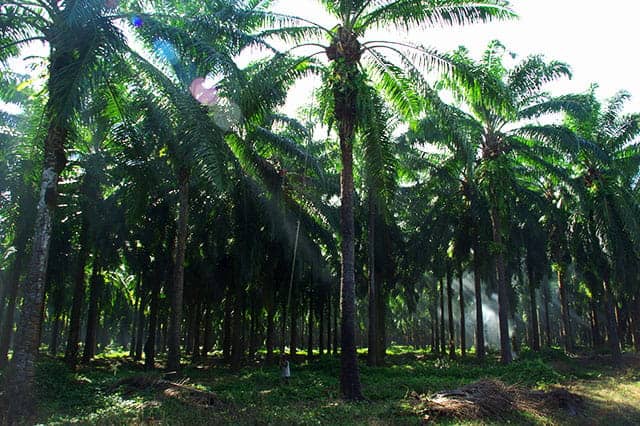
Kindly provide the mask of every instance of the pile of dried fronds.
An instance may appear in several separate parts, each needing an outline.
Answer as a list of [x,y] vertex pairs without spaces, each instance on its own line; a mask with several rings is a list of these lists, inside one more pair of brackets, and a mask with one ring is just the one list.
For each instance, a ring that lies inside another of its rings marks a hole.
[[228,404],[219,399],[217,395],[211,392],[198,389],[189,385],[187,379],[180,382],[175,382],[148,375],[137,375],[120,380],[110,387],[112,391],[121,387],[126,387],[130,392],[134,390],[152,390],[161,393],[164,397],[176,399],[186,404],[204,408],[215,408],[220,409],[227,408]]
[[415,392],[411,394],[411,401],[417,413],[422,416],[424,420],[429,421],[444,417],[459,419],[502,419],[508,416],[515,410],[526,411],[540,415],[547,410],[564,409],[571,415],[576,415],[582,408],[582,399],[578,396],[570,393],[563,389],[555,389],[549,392],[533,391],[517,386],[510,386],[495,380],[482,380],[453,390],[441,392],[430,396],[419,395]]

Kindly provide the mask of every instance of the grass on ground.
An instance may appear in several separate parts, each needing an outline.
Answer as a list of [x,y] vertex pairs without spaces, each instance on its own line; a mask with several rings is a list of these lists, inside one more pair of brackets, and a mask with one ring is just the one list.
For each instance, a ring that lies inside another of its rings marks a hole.
[[[142,366],[117,353],[100,356],[94,362],[75,371],[69,370],[59,359],[43,356],[39,362],[37,382],[40,405],[34,421],[46,424],[174,424],[178,425],[243,424],[418,425],[422,420],[413,410],[408,397],[410,393],[428,394],[457,387],[485,378],[499,379],[505,382],[540,389],[561,385],[585,399],[585,411],[573,417],[561,412],[550,413],[542,417],[524,413],[514,413],[512,418],[500,421],[515,424],[609,424],[640,424],[640,358],[627,354],[624,364],[616,368],[608,367],[606,357],[567,357],[555,349],[539,354],[526,353],[512,365],[502,366],[493,358],[481,365],[473,359],[457,360],[439,359],[425,352],[411,351],[407,348],[390,348],[386,367],[370,368],[361,363],[361,376],[364,392],[369,401],[358,403],[345,403],[338,398],[339,358],[326,356],[310,362],[304,361],[292,363],[292,378],[288,384],[282,383],[278,366],[267,366],[257,362],[234,372],[214,358],[205,363],[185,366],[182,379],[191,386],[215,393],[224,404],[209,408],[190,405],[150,388],[141,390],[114,386],[118,382],[128,377],[144,375],[161,378],[162,372],[145,372]],[[489,422],[466,422],[465,424],[498,424]],[[442,424],[460,424],[452,419]]]

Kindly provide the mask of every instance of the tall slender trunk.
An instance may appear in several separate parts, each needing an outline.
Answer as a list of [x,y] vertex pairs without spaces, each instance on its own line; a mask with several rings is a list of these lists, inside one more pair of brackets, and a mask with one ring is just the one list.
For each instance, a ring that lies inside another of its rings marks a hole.
[[460,341],[461,353],[462,357],[466,357],[466,335],[465,312],[464,285],[463,284],[463,271],[460,267],[459,280],[459,293],[460,315]]
[[544,308],[545,335],[545,343],[547,347],[551,347],[552,345],[551,325],[550,323],[549,306],[550,302],[548,277],[545,273],[542,285],[542,292]]
[[449,354],[450,358],[455,358],[455,328],[453,310],[452,272],[450,267],[448,267],[446,276],[447,290],[447,302],[448,314]]
[[[313,357],[313,302],[312,304],[313,299],[310,293],[309,297],[308,316],[308,329],[307,356],[310,361]],[[320,338],[321,341],[321,335]]]
[[249,355],[252,359],[257,352],[258,348],[258,314],[257,299],[252,297],[250,305],[251,309],[250,315],[251,315],[250,319],[249,342]]
[[603,342],[602,337],[600,330],[600,320],[598,311],[598,307],[594,298],[592,298],[589,303],[590,307],[590,315],[591,329],[593,349],[597,349],[601,346]]
[[298,340],[298,330],[297,326],[298,318],[298,310],[297,305],[294,300],[291,306],[290,325],[290,342],[289,353],[292,360],[294,360],[297,354]]
[[180,370],[180,334],[182,319],[183,291],[184,281],[184,263],[188,230],[189,190],[189,171],[183,167],[178,171],[179,187],[179,210],[177,224],[177,230],[174,255],[174,264],[172,282],[168,336],[168,345],[167,368],[170,370]]
[[528,265],[527,264],[528,278],[529,296],[530,308],[531,328],[532,332],[531,337],[531,346],[534,351],[540,351],[540,339],[538,318],[537,311],[536,291],[535,286],[536,285],[535,278],[535,274],[532,266]]
[[377,287],[376,297],[377,327],[376,325],[377,341],[377,365],[380,366],[384,365],[386,356],[386,348],[387,344],[386,339],[386,296],[381,280]]
[[559,265],[557,272],[561,310],[562,324],[562,338],[565,351],[569,352],[573,352],[573,339],[570,320],[570,316],[567,291],[565,282],[566,274],[565,268],[563,265]]
[[242,328],[244,312],[242,308],[243,289],[238,277],[233,277],[234,284],[233,311],[231,321],[231,366],[233,370],[239,370],[241,365],[242,358],[244,355],[244,350],[242,340]]
[[271,305],[267,307],[267,318],[266,341],[266,360],[268,364],[272,364],[274,361],[275,334],[275,323],[274,319],[275,315],[275,307]]
[[626,320],[627,318],[625,309],[620,309],[620,304],[616,303],[615,302],[614,307],[616,322],[618,329],[618,334],[620,341],[621,346],[625,346],[626,327]]
[[[145,301],[147,298],[147,290],[145,284],[141,283],[140,292],[141,290],[137,314],[137,333],[134,360],[139,361],[142,359],[144,334],[145,326]],[[139,280],[142,281],[142,272],[140,272]]]
[[338,332],[339,328],[338,327],[338,320],[339,310],[338,299],[334,295],[333,319],[333,324],[332,347],[332,352],[333,356],[338,355],[338,343],[339,339]]
[[155,368],[156,342],[157,322],[158,324],[159,303],[160,283],[154,280],[151,284],[150,312],[147,339],[144,346],[145,358],[145,368],[149,370]]
[[484,360],[485,356],[485,340],[484,331],[483,308],[481,286],[480,263],[478,250],[477,247],[474,251],[474,285],[476,316],[476,328],[475,339],[476,355],[479,360]]
[[7,303],[1,328],[0,343],[0,368],[4,367],[8,361],[8,355],[14,324],[14,320],[20,277],[22,272],[24,257],[24,246],[17,251],[15,261],[12,267],[7,290]]
[[232,299],[232,289],[227,289],[227,294],[225,298],[224,305],[223,332],[222,346],[223,352],[223,358],[225,362],[229,362],[231,359],[231,341],[232,319],[233,304]]
[[135,355],[137,338],[137,330],[138,326],[137,319],[137,313],[142,302],[141,299],[141,273],[138,273],[136,280],[135,295],[136,297],[134,307],[132,314],[131,324],[130,339],[131,337],[130,346],[130,351],[129,356],[134,359]]
[[82,312],[82,306],[84,302],[85,294],[85,269],[89,254],[88,239],[89,238],[88,231],[89,225],[87,216],[88,212],[83,212],[82,223],[79,238],[79,249],[75,267],[73,295],[67,345],[65,353],[65,362],[72,368],[76,366],[78,359],[80,331]]
[[[502,235],[502,222],[499,211],[495,206],[490,209],[492,224],[492,228],[493,242],[498,251],[495,255],[496,272],[498,283],[499,324],[500,336],[501,358],[502,363],[507,364],[512,361],[512,355],[509,336],[509,331],[508,318],[509,314],[508,299],[508,287],[504,255],[504,246]],[[497,204],[496,200],[493,205]]]
[[608,277],[606,277],[603,283],[604,295],[605,311],[607,318],[607,322],[608,340],[613,362],[619,362],[622,356],[620,346],[620,342],[615,314],[615,304],[614,297]]
[[97,337],[97,331],[100,309],[100,301],[103,289],[101,271],[101,267],[97,250],[95,251],[93,261],[89,300],[89,305],[84,349],[83,354],[82,361],[86,363],[94,357],[96,349]]
[[202,313],[202,305],[198,303],[194,305],[195,312],[194,313],[194,320],[192,326],[193,345],[192,352],[192,361],[197,362],[200,358],[200,353],[201,336],[200,329],[201,331]]
[[435,298],[434,303],[431,308],[432,328],[432,352],[436,354],[440,354],[439,335],[438,306],[438,301],[437,284],[436,284]]
[[368,222],[368,261],[369,283],[369,291],[368,298],[369,302],[368,341],[367,361],[369,366],[374,366],[378,365],[377,354],[377,324],[378,319],[376,306],[377,302],[377,295],[375,271],[375,224],[376,216],[375,201],[370,188],[368,204],[369,209]]
[[[50,354],[55,356],[58,352],[58,343],[61,332],[61,320],[63,308],[64,300],[64,288],[56,290],[53,302],[53,324],[51,332],[51,338],[49,350]],[[62,285],[60,282],[58,285]]]
[[439,288],[440,310],[440,325],[439,329],[440,345],[440,353],[444,356],[446,349],[445,322],[445,307],[444,287],[444,283],[441,277],[439,281]]
[[359,77],[358,64],[361,48],[355,34],[342,27],[337,29],[337,34],[327,51],[327,56],[333,61],[334,85],[333,84],[334,113],[338,128],[342,165],[340,186],[341,194],[340,219],[341,229],[341,301],[341,371],[340,375],[341,395],[348,400],[363,400],[356,350],[355,263],[354,201],[353,160],[353,147],[356,125],[357,90],[355,84]]
[[327,354],[331,356],[331,351],[333,339],[333,335],[332,320],[332,313],[333,309],[331,291],[330,289],[327,301]]
[[636,295],[631,301],[632,307],[632,331],[634,348],[636,352],[640,352],[640,296]]
[[205,303],[206,309],[204,319],[204,331],[203,346],[201,354],[202,358],[206,358],[213,345],[212,326],[212,305],[210,301]]
[[[58,178],[66,163],[64,144],[67,138],[68,130],[56,117],[50,124],[44,146],[44,163],[41,178],[29,267],[27,276],[23,286],[23,305],[17,329],[11,366],[7,374],[5,386],[5,395],[11,395],[12,399],[8,416],[8,423],[11,423],[25,413],[33,412],[33,389],[35,374],[35,362],[40,342],[40,313],[44,302],[45,282],[52,231],[53,214],[57,203]],[[52,53],[49,85],[51,91],[51,83],[56,75],[69,65],[70,57],[61,52]],[[47,108],[49,118],[55,116],[50,103]]]
[[286,300],[284,300],[282,306],[282,311],[280,328],[280,356],[284,355],[285,351],[286,341],[287,319],[287,313],[288,315],[287,309],[288,309]]
[[325,334],[324,330],[325,322],[325,309],[324,298],[320,302],[320,306],[318,310],[318,317],[319,315],[318,322],[319,328],[318,332],[319,336],[318,343],[319,354],[321,357],[324,353],[324,344]]

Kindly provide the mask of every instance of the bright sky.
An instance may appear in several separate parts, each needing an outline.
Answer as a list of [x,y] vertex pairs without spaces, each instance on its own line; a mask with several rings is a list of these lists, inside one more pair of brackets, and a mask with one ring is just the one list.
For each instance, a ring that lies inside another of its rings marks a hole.
[[[605,2],[593,0],[511,0],[512,7],[521,16],[518,20],[460,27],[437,28],[426,31],[413,31],[409,34],[394,32],[379,34],[386,39],[411,41],[446,51],[465,45],[476,58],[482,53],[488,42],[494,39],[500,39],[508,50],[517,53],[520,58],[533,53],[542,53],[549,59],[556,59],[566,62],[572,66],[574,77],[572,81],[564,81],[549,87],[556,94],[585,91],[593,81],[600,85],[599,96],[604,99],[611,96],[620,89],[625,89],[633,95],[627,110],[640,112],[640,57],[637,47],[640,36],[640,27],[638,23],[640,0],[609,0]],[[276,11],[306,18],[331,28],[335,23],[332,18],[324,13],[318,0],[276,0],[274,7]],[[297,83],[290,96],[287,111],[293,111],[310,100],[309,94],[314,84],[313,80]],[[0,109],[7,109],[7,105],[0,104]]]
[[[460,27],[438,28],[427,31],[415,31],[410,34],[387,33],[384,38],[409,40],[444,51],[454,49],[461,45],[468,47],[473,55],[478,57],[491,40],[498,39],[521,58],[534,53],[544,54],[547,59],[561,60],[572,66],[573,79],[548,87],[556,94],[585,91],[594,81],[601,87],[597,93],[600,98],[608,98],[623,88],[633,95],[627,111],[640,111],[640,53],[637,47],[640,37],[640,25],[637,20],[640,13],[640,0],[609,0],[605,2],[593,0],[512,0],[511,5],[519,16],[518,20]],[[274,6],[280,12],[300,16],[328,26],[336,24],[331,17],[324,14],[317,0],[277,0]],[[299,85],[298,89],[305,99],[308,95],[308,89]]]

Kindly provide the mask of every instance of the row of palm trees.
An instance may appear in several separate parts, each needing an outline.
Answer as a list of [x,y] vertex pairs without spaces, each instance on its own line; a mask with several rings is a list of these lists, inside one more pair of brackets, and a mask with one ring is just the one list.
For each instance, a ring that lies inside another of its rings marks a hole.
[[[610,304],[616,294],[624,300],[631,296],[630,305],[637,303],[632,295],[637,283],[632,271],[637,258],[635,201],[636,147],[640,115],[623,115],[622,107],[629,94],[621,92],[603,106],[596,100],[593,87],[586,94],[552,97],[543,91],[543,85],[557,78],[570,75],[568,66],[557,62],[545,62],[542,57],[532,55],[508,70],[503,63],[505,48],[498,42],[492,42],[479,63],[473,63],[464,50],[458,52],[464,59],[485,70],[489,80],[485,86],[498,93],[504,103],[493,106],[482,105],[485,94],[445,80],[444,86],[451,91],[458,105],[454,107],[436,102],[432,111],[416,130],[404,137],[407,144],[436,143],[444,151],[420,159],[427,195],[420,197],[410,209],[416,239],[423,239],[437,227],[442,236],[427,243],[438,260],[451,244],[455,268],[468,261],[474,270],[477,282],[483,274],[480,265],[488,256],[495,265],[499,311],[501,355],[503,362],[510,362],[512,357],[509,329],[511,278],[526,267],[531,307],[527,315],[532,323],[532,348],[540,348],[536,302],[536,289],[551,265],[557,274],[561,309],[563,344],[568,351],[573,349],[568,290],[569,266],[575,267],[576,282],[585,282],[592,297],[607,304],[608,332],[613,357],[620,357],[615,314]],[[424,223],[424,212],[432,208],[451,219],[447,225]],[[535,119],[551,113],[563,113],[563,124],[547,124]],[[438,197],[435,205],[423,206],[434,197]],[[477,329],[476,338],[482,343],[482,329]],[[477,323],[482,324],[482,311],[477,311]],[[477,307],[481,306],[479,290],[476,290]]]
[[[10,136],[11,151],[33,149],[33,140],[44,140],[31,155],[8,158],[3,190],[12,198],[3,223],[14,251],[6,283],[3,328],[12,328],[18,290],[23,297],[5,389],[21,400],[12,406],[15,416],[32,405],[35,365],[48,298],[52,339],[67,328],[66,362],[73,367],[79,360],[79,339],[84,328],[83,362],[92,359],[99,341],[110,341],[107,325],[131,340],[132,355],[154,368],[157,349],[167,349],[167,368],[179,369],[184,348],[196,359],[219,342],[231,365],[239,366],[247,345],[251,354],[264,340],[269,358],[277,344],[298,347],[299,302],[306,301],[309,342],[318,326],[320,349],[341,347],[341,392],[346,399],[362,399],[356,352],[356,289],[365,276],[369,299],[369,363],[383,362],[389,297],[393,291],[408,291],[427,276],[447,280],[450,346],[454,346],[451,295],[453,273],[474,270],[476,300],[481,300],[481,283],[497,282],[502,361],[511,361],[508,320],[515,313],[510,282],[525,258],[531,293],[531,318],[536,316],[535,290],[552,264],[558,274],[566,348],[571,349],[572,339],[568,291],[569,266],[580,272],[595,300],[605,300],[611,349],[617,355],[615,300],[632,302],[636,248],[635,140],[638,117],[621,115],[622,94],[602,111],[593,94],[552,97],[543,92],[544,83],[570,74],[567,65],[533,56],[509,71],[502,65],[503,45],[493,43],[479,62],[462,49],[451,54],[395,41],[369,41],[367,31],[387,27],[407,28],[512,18],[514,14],[503,1],[344,1],[322,4],[337,23],[330,29],[302,19],[271,12],[263,2],[121,2],[119,10],[100,1],[10,2],[0,8],[0,60],[19,54],[19,47],[38,39],[49,44],[46,106],[37,98],[22,102],[27,110],[19,134]],[[309,107],[304,124],[276,112],[294,80],[316,72],[324,78],[317,104]],[[213,75],[216,98],[225,101],[210,107],[199,103],[188,91],[193,80]],[[255,46],[273,53],[269,58],[239,69],[233,58]],[[270,43],[277,38],[298,47],[318,47],[318,51],[301,58],[276,51]],[[482,303],[476,303],[476,353],[484,355]],[[312,140],[313,128],[322,124],[334,130],[336,145]],[[411,124],[412,130],[395,142],[392,133],[394,115]],[[556,111],[566,115],[563,125],[541,125],[535,120]],[[440,101],[439,90],[453,94],[453,106]],[[439,153],[419,153],[426,143],[440,146]],[[57,270],[61,261],[75,266],[70,274]],[[432,71],[442,76],[437,86],[428,83]],[[45,162],[38,179],[33,159]],[[330,277],[340,273],[340,286]],[[92,273],[87,296],[86,275]],[[282,324],[276,339],[276,319]]]

